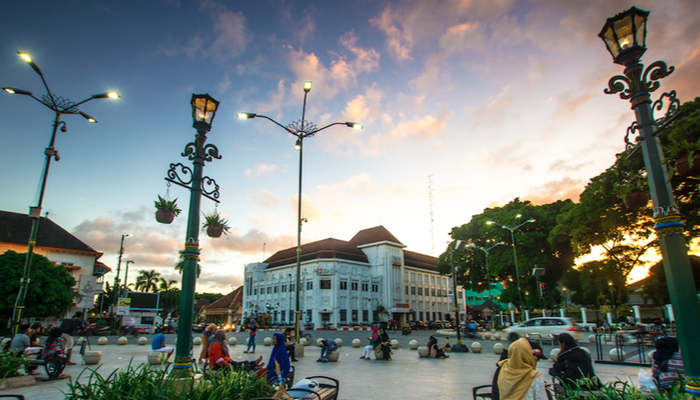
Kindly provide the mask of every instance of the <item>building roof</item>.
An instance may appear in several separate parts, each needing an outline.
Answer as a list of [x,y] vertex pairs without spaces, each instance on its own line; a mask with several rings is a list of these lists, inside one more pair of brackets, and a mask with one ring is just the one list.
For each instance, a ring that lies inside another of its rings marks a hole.
[[[360,247],[370,244],[389,242],[405,247],[395,236],[382,226],[379,226],[359,231],[349,242],[331,238],[301,245],[301,262],[318,259],[340,259],[368,263],[369,259]],[[404,265],[425,270],[436,271],[439,258],[404,250]],[[279,267],[296,263],[296,246],[276,252],[263,262],[268,264],[267,269]]]
[[350,243],[356,246],[360,246],[368,244],[384,242],[390,242],[398,244],[402,246],[404,245],[384,227],[380,225],[381,226],[374,227],[359,231],[350,241]]
[[201,310],[207,310],[222,309],[231,310],[235,309],[236,305],[242,306],[243,286],[239,286],[235,290],[219,299],[213,303],[203,306]]
[[[301,262],[317,259],[341,259],[368,263],[367,255],[355,245],[338,239],[329,238],[323,240],[301,245]],[[267,268],[273,268],[296,263],[296,247],[281,250],[274,254],[264,262],[268,264]]]
[[[72,251],[92,253],[99,256],[103,255],[46,217],[40,217],[36,246],[41,247]],[[32,225],[32,219],[28,215],[4,211],[0,211],[0,242],[23,245],[27,245],[30,237]]]

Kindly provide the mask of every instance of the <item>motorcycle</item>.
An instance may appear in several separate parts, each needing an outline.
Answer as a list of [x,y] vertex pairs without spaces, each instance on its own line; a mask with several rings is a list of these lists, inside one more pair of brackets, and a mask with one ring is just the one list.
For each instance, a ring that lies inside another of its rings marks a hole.
[[407,336],[411,334],[412,333],[412,329],[409,327],[404,327],[402,331],[402,335],[405,336]]

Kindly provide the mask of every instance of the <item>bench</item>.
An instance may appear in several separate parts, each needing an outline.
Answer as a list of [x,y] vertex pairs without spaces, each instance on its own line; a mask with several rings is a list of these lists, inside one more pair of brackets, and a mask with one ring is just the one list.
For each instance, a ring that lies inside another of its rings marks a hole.
[[[311,376],[304,379],[323,379],[329,381],[329,382],[318,381],[319,385],[314,391],[303,389],[292,389],[295,391],[306,392],[309,394],[304,398],[319,400],[337,400],[339,392],[339,381],[333,378],[322,376]],[[267,396],[266,398],[257,398],[251,400],[276,400]]]
[[57,358],[41,359],[30,359],[29,361],[31,365],[43,365],[45,369],[49,381],[54,380],[61,379],[60,376],[64,370],[67,362],[67,358],[63,357],[55,357]]

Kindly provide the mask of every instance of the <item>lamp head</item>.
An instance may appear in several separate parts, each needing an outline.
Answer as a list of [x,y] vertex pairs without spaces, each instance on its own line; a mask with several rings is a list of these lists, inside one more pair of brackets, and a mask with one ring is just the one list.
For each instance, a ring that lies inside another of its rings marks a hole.
[[633,7],[611,18],[607,19],[606,23],[598,36],[604,41],[608,50],[612,56],[615,63],[627,66],[637,63],[646,50],[645,39],[646,41],[646,24],[649,12],[640,9],[633,6]]
[[312,89],[313,83],[310,81],[305,81],[303,85],[303,89],[305,93],[307,93]]
[[91,123],[97,123],[97,120],[91,116],[81,111],[80,110],[79,114],[89,121]]
[[534,219],[529,219],[527,222],[529,223],[536,222],[536,220]]
[[95,99],[106,98],[119,98],[121,97],[119,93],[115,92],[107,92],[103,93],[97,94],[91,96],[91,98]]
[[29,54],[24,52],[18,52],[18,55],[34,69],[38,74],[43,76],[43,73],[33,60]]
[[16,88],[8,87],[3,87],[2,89],[8,93],[11,94],[31,95],[32,95],[32,93],[28,91]]
[[301,150],[302,146],[302,139],[300,138],[298,138],[294,146],[294,149],[298,151]]
[[514,217],[516,218],[520,218],[523,216],[520,214],[518,214]]
[[608,285],[612,287],[613,285],[613,281],[612,280],[608,280]]
[[241,113],[237,113],[236,115],[238,119],[251,119],[256,117],[257,115],[254,113],[249,113],[239,112]]
[[123,237],[129,237],[134,235],[131,233],[127,234],[124,234]]
[[493,221],[487,221],[486,224],[489,225],[495,224],[495,222]]
[[208,94],[193,94],[191,101],[193,121],[193,125],[197,130],[202,129],[209,131],[219,105],[219,101],[216,100]]
[[364,128],[364,125],[360,123],[354,122],[345,122],[346,126],[347,126],[354,129],[360,130]]

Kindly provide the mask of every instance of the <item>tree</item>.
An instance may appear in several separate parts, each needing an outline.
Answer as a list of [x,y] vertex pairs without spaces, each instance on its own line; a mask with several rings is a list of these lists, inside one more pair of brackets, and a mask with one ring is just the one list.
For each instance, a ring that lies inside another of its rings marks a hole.
[[[25,300],[25,309],[21,316],[25,317],[60,317],[67,311],[73,302],[75,281],[63,266],[57,266],[45,257],[35,253],[32,258],[31,270],[29,276],[30,280]],[[0,287],[0,317],[5,318],[11,317],[18,293],[26,259],[26,254],[20,254],[13,251],[6,251],[0,258],[0,274],[3,278],[3,283]]]
[[[649,301],[655,305],[661,305],[670,304],[670,298],[663,263],[662,261],[655,264],[650,268],[648,277],[643,280],[643,285],[641,291],[642,298],[645,302]],[[689,257],[695,285],[696,289],[700,287],[700,257],[692,255]]]
[[168,280],[164,278],[161,277],[159,281],[158,290],[160,292],[164,292],[177,289],[177,281],[173,280]]
[[[177,272],[181,275],[182,275],[184,266],[185,256],[183,252],[184,251],[179,251],[179,259],[175,266],[174,267]],[[199,263],[199,258],[197,258],[197,264],[196,262],[197,270],[197,278],[199,278],[201,273],[201,266]]]
[[223,295],[219,293],[195,293],[195,302],[202,298],[206,299],[210,304],[213,303],[223,297],[225,295]]
[[[481,247],[490,247],[501,241],[504,245],[493,248],[489,253],[489,269],[491,282],[505,282],[505,288],[501,296],[501,302],[519,303],[519,299],[511,236],[510,232],[496,224],[487,224],[490,220],[504,225],[519,224],[533,218],[535,222],[525,224],[514,232],[517,249],[520,284],[523,300],[527,291],[533,294],[538,293],[535,279],[531,273],[533,266],[545,268],[547,274],[540,278],[550,289],[544,305],[550,307],[554,304],[558,304],[560,294],[554,288],[565,272],[573,266],[573,252],[566,236],[555,241],[548,240],[550,231],[556,224],[557,215],[573,202],[568,200],[537,206],[528,201],[521,201],[517,198],[505,206],[497,208],[488,208],[481,214],[473,216],[469,223],[453,228],[451,234],[452,238],[462,240],[468,245],[472,244]],[[465,251],[455,251],[454,258],[455,265],[458,269],[458,282],[466,289],[481,292],[488,290],[484,252],[468,247]],[[450,274],[450,249],[440,256],[437,270],[444,274]]]
[[158,285],[157,286],[158,280],[162,275],[154,270],[147,271],[145,270],[140,270],[136,280],[135,288],[138,290],[142,290],[146,292],[156,292]]

